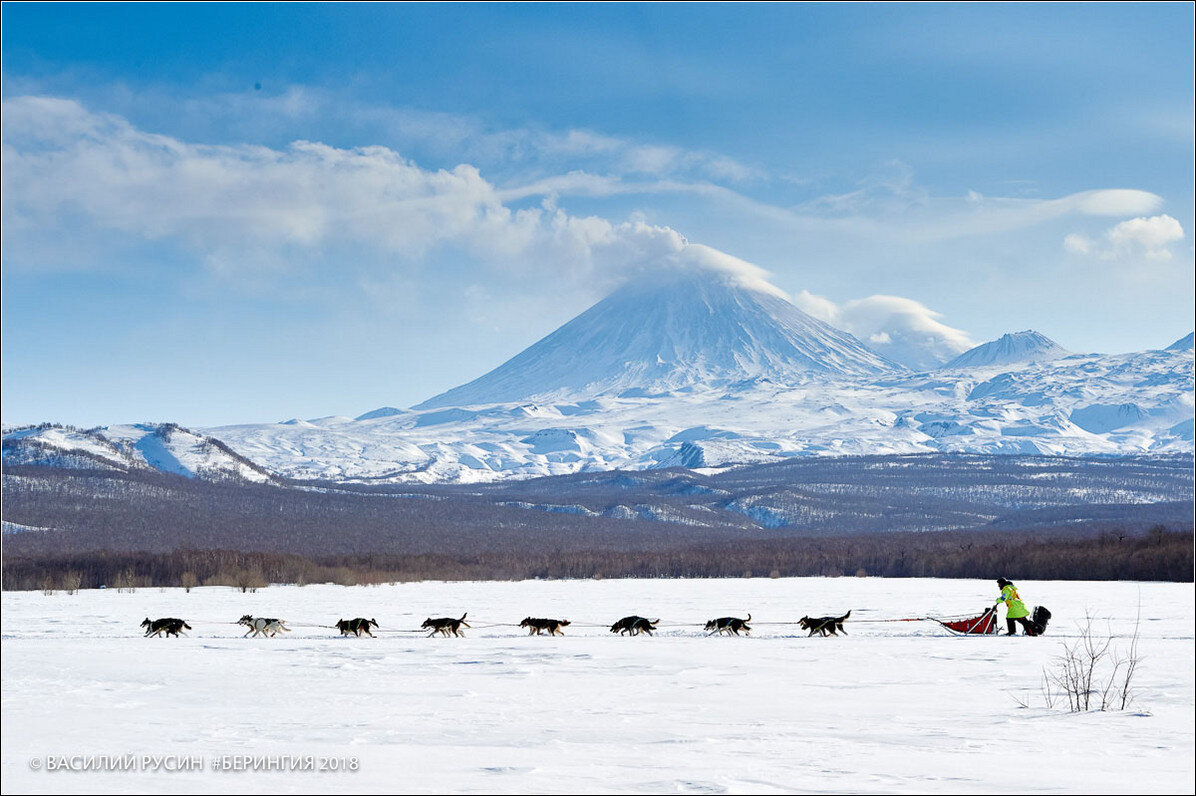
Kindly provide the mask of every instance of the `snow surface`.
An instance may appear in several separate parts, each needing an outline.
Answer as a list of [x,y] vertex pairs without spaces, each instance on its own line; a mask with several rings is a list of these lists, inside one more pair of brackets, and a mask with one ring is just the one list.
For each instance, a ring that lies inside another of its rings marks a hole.
[[[1191,584],[1019,581],[1022,597],[1054,611],[1049,635],[1041,638],[953,637],[932,622],[874,622],[916,616],[978,613],[996,594],[991,581],[816,579],[545,581],[509,583],[420,583],[378,587],[274,586],[249,595],[225,588],[84,591],[76,595],[3,592],[3,790],[7,792],[222,792],[755,793],[788,792],[981,793],[1191,793],[1194,784],[1193,589]],[[1132,711],[1076,714],[1042,706],[1039,679],[1087,612],[1124,647],[1141,606],[1141,655]],[[357,773],[51,772],[30,769],[33,757],[89,754],[226,755],[318,755],[359,761]],[[285,618],[295,630],[277,639],[244,639],[233,622],[244,613]],[[792,623],[803,615],[840,614],[850,609],[846,638],[809,638]],[[705,637],[697,625],[712,617],[750,613],[756,628],[751,638]],[[462,639],[432,639],[410,632],[427,616],[461,616],[475,625]],[[193,626],[189,639],[144,639],[138,623],[145,617],[182,616]],[[528,614],[573,619],[565,637],[528,637],[512,625]],[[613,637],[605,626],[632,612],[662,620],[657,637]],[[377,617],[379,638],[342,639],[324,625],[355,616]]]

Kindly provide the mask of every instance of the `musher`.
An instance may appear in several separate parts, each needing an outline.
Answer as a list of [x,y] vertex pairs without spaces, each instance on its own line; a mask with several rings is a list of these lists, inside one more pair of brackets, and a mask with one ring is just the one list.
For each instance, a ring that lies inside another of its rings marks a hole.
[[1005,578],[998,578],[997,583],[1002,592],[994,605],[998,605],[1002,602],[1006,603],[1007,612],[1006,616],[1007,630],[1006,635],[1015,635],[1016,623],[1020,623],[1023,628],[1024,635],[1034,635],[1035,631],[1027,617],[1030,613],[1021,599],[1014,584]]

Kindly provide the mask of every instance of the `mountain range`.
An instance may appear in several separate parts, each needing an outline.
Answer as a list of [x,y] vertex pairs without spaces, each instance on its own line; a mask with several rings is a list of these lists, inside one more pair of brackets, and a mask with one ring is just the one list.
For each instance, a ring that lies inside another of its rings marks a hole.
[[802,312],[777,291],[722,272],[694,271],[663,274],[629,283],[513,358],[478,378],[407,409],[384,407],[360,415],[189,430],[172,425],[113,426],[83,431],[53,425],[4,430],[4,462],[72,467],[150,468],[207,478],[333,480],[363,482],[471,482],[616,469],[715,468],[801,456],[941,452],[1094,456],[1193,452],[1193,355],[1191,334],[1164,349],[1117,355],[1071,353],[1039,332],[1025,330],[970,349],[936,369],[915,372],[880,355],[856,338]]

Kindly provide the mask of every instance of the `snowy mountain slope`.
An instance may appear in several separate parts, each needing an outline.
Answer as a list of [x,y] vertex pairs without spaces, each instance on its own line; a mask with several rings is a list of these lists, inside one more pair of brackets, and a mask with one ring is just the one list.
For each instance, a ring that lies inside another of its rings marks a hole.
[[807,376],[800,386],[761,381],[714,388],[693,387],[654,397],[604,396],[585,401],[541,404],[512,403],[415,410],[365,419],[329,422],[316,429],[282,424],[223,427],[205,430],[245,456],[289,477],[424,482],[475,482],[616,469],[699,468],[768,461],[797,456],[932,452],[1015,453],[1088,456],[1139,453],[1189,453],[1193,450],[1193,353],[1155,351],[1116,356],[1086,355],[979,372],[901,373],[869,378]]
[[876,374],[903,369],[872,351],[852,336],[815,319],[776,294],[744,285],[728,275],[696,271],[674,272],[629,283],[504,364],[473,381],[425,401],[415,409],[530,401],[543,402],[571,398],[616,395],[632,390],[645,394],[658,394],[696,386],[713,387],[761,378],[793,384],[815,373],[848,376]]
[[109,440],[96,429],[88,430],[46,424],[41,426],[12,429],[5,429],[3,437],[3,460],[6,465],[30,464],[76,469],[114,470],[123,472],[149,466],[126,447]]
[[1196,333],[1189,333],[1189,334],[1173,343],[1164,350],[1170,351],[1192,351],[1196,345]]
[[1012,365],[1024,362],[1040,362],[1067,356],[1071,353],[1049,338],[1033,330],[1027,330],[1021,332],[1006,334],[996,340],[980,345],[961,354],[941,367],[945,370],[953,370]]
[[191,477],[210,479],[231,478],[260,483],[274,480],[274,476],[267,470],[233,451],[219,440],[167,423],[110,426],[87,430],[51,425],[4,431],[3,453],[5,465],[33,464],[78,469],[92,469],[126,471],[150,469]]

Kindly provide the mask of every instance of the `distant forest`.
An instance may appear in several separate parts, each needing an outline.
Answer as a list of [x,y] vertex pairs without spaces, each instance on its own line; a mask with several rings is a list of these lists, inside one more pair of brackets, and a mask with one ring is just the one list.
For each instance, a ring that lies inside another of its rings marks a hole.
[[1157,527],[1136,535],[1102,533],[1095,537],[1062,536],[1049,538],[1023,532],[1006,533],[988,541],[970,533],[901,533],[818,539],[759,540],[740,543],[724,542],[663,551],[622,552],[613,550],[582,551],[536,550],[472,555],[396,554],[321,556],[212,550],[179,550],[167,553],[98,551],[69,554],[4,555],[3,586],[6,590],[75,590],[81,588],[193,587],[199,585],[233,586],[245,590],[263,588],[272,583],[361,585],[426,580],[501,580],[611,578],[856,576],[992,579],[1001,575],[1023,580],[1144,580],[1190,582],[1193,578],[1193,533]]
[[374,583],[416,580],[660,577],[852,576],[977,578],[1193,580],[1192,457],[1154,457],[1090,460],[1064,458],[933,455],[797,460],[703,475],[684,470],[589,473],[485,485],[355,485],[320,483],[257,485],[234,481],[212,482],[153,472],[120,473],[20,465],[4,467],[3,589],[125,588],[214,584],[259,588],[270,582]]

